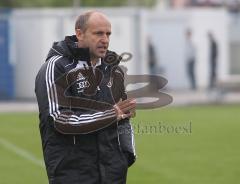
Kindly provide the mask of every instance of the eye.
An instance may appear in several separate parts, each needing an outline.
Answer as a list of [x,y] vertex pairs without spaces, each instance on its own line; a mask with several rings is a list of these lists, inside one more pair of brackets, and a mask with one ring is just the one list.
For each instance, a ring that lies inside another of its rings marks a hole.
[[106,33],[102,31],[97,31],[93,33],[98,36],[102,36],[106,35],[108,38],[111,34],[111,32],[106,32]]
[[95,35],[102,36],[104,33],[100,31],[99,31],[94,33],[97,34]]

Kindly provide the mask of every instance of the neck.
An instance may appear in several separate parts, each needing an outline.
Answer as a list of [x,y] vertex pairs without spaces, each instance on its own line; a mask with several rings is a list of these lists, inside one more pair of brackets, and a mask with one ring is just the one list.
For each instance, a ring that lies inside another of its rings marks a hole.
[[101,58],[91,55],[90,58],[92,66],[95,66],[99,60]]
[[95,66],[98,60],[96,58],[95,60],[91,60],[92,67],[93,66]]
[[[100,58],[98,58],[91,56],[90,56],[91,60],[92,67],[93,66],[95,66],[99,59]],[[84,48],[85,46],[80,42],[77,43],[78,47],[79,48]],[[89,54],[91,55],[91,53]]]

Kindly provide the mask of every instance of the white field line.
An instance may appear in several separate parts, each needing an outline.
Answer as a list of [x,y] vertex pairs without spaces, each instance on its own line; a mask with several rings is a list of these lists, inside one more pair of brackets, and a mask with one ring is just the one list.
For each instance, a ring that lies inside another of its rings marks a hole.
[[14,144],[6,140],[7,139],[0,138],[0,145],[4,146],[4,147],[10,151],[14,152],[17,155],[27,160],[36,165],[44,168],[45,167],[43,161],[40,160],[33,155],[27,151],[21,148],[20,148]]

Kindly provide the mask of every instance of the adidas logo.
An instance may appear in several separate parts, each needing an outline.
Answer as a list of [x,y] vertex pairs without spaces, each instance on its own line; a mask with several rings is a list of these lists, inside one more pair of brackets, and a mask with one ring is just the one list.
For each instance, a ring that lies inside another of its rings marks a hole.
[[81,80],[85,80],[85,78],[81,73],[80,71],[79,74],[77,76],[77,81]]

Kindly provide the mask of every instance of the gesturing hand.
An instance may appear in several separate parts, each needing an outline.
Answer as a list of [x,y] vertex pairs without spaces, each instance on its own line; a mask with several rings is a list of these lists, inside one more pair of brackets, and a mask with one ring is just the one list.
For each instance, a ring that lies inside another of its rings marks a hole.
[[127,99],[123,101],[121,100],[116,104],[114,106],[115,111],[117,115],[117,120],[119,120],[127,118],[133,117],[135,116],[136,100],[134,99]]

